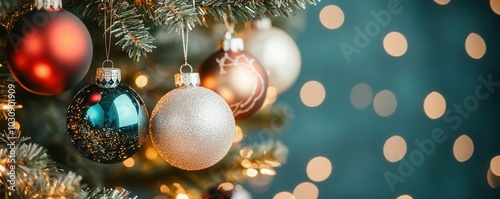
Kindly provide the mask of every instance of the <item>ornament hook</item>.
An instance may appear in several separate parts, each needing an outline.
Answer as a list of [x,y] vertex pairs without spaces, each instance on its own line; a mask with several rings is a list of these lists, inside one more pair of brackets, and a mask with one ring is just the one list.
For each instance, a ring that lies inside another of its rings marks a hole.
[[114,68],[114,62],[112,60],[106,59],[108,60],[103,61],[102,66],[102,68],[105,68],[105,64],[108,63],[109,63],[111,64],[111,68]]
[[190,64],[186,63],[182,65],[181,65],[180,69],[180,73],[183,74],[184,74],[183,69],[185,67],[189,67],[190,71],[189,73],[193,73],[193,68]]
[[105,63],[109,62],[113,65],[111,65],[112,69],[114,67],[114,63],[109,59],[110,55],[111,47],[112,34],[111,27],[113,24],[113,0],[109,0],[109,28],[108,25],[108,18],[107,20],[108,12],[108,7],[106,6],[106,2],[104,2],[104,29],[105,51],[106,59],[102,64],[103,69],[104,67]]
[[226,13],[224,13],[223,16],[223,21],[227,31],[226,34],[226,38],[228,34],[231,35],[235,33],[234,29],[235,25],[234,23],[230,23],[228,19],[228,17]]

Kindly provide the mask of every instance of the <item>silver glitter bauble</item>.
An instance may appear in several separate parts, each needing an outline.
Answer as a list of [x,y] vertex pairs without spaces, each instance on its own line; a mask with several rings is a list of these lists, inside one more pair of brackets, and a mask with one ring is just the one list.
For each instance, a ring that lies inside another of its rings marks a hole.
[[231,147],[234,138],[235,128],[235,121],[230,108],[226,101],[216,93],[208,89],[198,86],[200,81],[197,73],[176,74],[176,82],[177,88],[169,92],[162,97],[151,114],[150,136],[154,146],[162,158],[175,167],[186,170],[200,170],[211,166],[220,161],[227,153]]
[[231,110],[223,98],[216,93],[208,89],[199,86],[199,77],[197,73],[176,74],[176,82],[177,88],[169,92],[161,98],[152,113],[150,123],[150,135],[154,146],[162,158],[175,167],[186,170],[199,170],[212,166],[221,160],[228,152],[233,142],[235,131],[235,121]]
[[68,109],[67,116],[67,126],[70,139],[77,150],[87,158],[93,161],[101,163],[116,163],[121,162],[135,154],[140,148],[147,138],[148,132],[148,113],[144,103],[137,93],[127,86],[120,83],[120,73],[119,69],[107,69],[99,68],[97,71],[96,83],[89,85],[85,87],[77,93]]
[[256,19],[252,24],[252,28],[239,33],[239,35],[244,41],[245,51],[253,55],[268,72],[269,87],[274,87],[278,94],[285,92],[288,89],[295,83],[299,75],[301,68],[301,57],[299,49],[295,41],[287,33],[280,29],[271,26],[270,18]]

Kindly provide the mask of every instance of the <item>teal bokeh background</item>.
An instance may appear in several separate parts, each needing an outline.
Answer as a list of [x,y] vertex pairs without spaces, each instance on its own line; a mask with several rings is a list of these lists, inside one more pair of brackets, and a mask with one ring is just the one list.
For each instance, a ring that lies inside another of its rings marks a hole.
[[[438,5],[433,0],[422,1],[400,0],[403,11],[393,16],[386,27],[381,26],[380,33],[373,37],[367,46],[351,56],[352,60],[349,64],[338,45],[343,42],[353,45],[356,27],[363,29],[368,22],[375,21],[370,12],[383,10],[391,0],[361,1],[340,0],[336,1],[324,1],[315,6],[308,6],[306,27],[296,39],[303,58],[302,71],[295,85],[287,92],[279,96],[278,103],[286,103],[293,107],[295,116],[289,128],[280,137],[290,150],[287,164],[278,170],[268,190],[262,193],[253,192],[253,198],[272,198],[281,191],[292,192],[297,185],[303,182],[312,182],[307,178],[306,169],[308,161],[317,156],[326,156],[333,163],[333,174],[324,182],[313,182],[319,189],[319,198],[395,198],[406,193],[414,198],[500,198],[500,190],[491,188],[487,181],[487,174],[491,159],[500,154],[500,86],[496,88],[486,100],[479,100],[477,110],[471,111],[469,118],[462,118],[460,126],[443,118],[432,120],[424,114],[423,101],[430,92],[437,91],[443,95],[447,104],[448,120],[458,114],[453,112],[454,106],[462,104],[467,97],[475,94],[475,90],[480,84],[479,77],[500,82],[499,58],[500,46],[500,16],[493,12],[488,1],[467,1],[453,0],[447,5]],[[408,147],[404,160],[409,160],[411,152],[420,150],[415,142],[429,139],[436,128],[444,130],[446,137],[445,142],[436,145],[435,151],[425,157],[422,164],[414,166],[414,171],[401,182],[397,182],[392,192],[384,176],[387,171],[397,174],[401,162],[391,163],[384,158],[383,147],[386,140],[392,136],[399,135],[405,139]],[[381,117],[373,110],[373,104],[362,110],[354,109],[349,97],[352,88],[360,83],[368,83],[375,94],[386,89],[394,93],[397,100],[397,107],[394,113],[388,117]],[[320,106],[313,108],[306,107],[300,100],[300,88],[310,80],[320,81],[326,89],[326,99]],[[345,21],[340,28],[333,30],[326,29],[320,24],[319,15],[321,9],[330,4],[338,5],[344,11]],[[408,51],[402,57],[392,57],[385,52],[382,42],[386,34],[393,31],[401,32],[408,42]],[[474,143],[474,153],[468,161],[460,163],[453,156],[453,143],[462,134],[468,135]],[[476,33],[484,39],[487,47],[485,55],[480,60],[472,59],[465,50],[465,40],[470,33]]]

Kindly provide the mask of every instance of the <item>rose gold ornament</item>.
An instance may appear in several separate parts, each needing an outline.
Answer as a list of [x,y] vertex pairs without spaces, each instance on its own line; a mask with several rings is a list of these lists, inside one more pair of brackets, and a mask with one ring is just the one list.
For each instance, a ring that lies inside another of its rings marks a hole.
[[266,72],[257,59],[251,55],[243,51],[243,41],[239,38],[232,38],[230,34],[226,34],[226,38],[222,43],[222,48],[202,62],[198,68],[201,80],[201,86],[208,88],[216,92],[223,97],[230,107],[236,120],[241,120],[247,118],[260,109],[264,102],[268,85],[268,80]]

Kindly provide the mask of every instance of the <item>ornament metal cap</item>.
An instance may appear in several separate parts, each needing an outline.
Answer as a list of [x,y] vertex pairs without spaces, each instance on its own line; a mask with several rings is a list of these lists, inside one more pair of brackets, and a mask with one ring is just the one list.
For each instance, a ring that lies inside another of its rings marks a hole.
[[242,38],[234,37],[233,38],[231,34],[228,30],[228,32],[226,32],[225,39],[219,44],[222,46],[223,50],[227,52],[230,51],[236,52],[239,51],[243,51],[244,49],[244,43]]
[[37,8],[37,10],[41,10],[43,7],[43,9],[49,11],[52,7],[52,9],[57,10],[62,9],[62,0],[35,0],[35,5]]
[[199,73],[178,73],[180,74],[175,74],[175,85],[176,87],[189,86],[199,86],[200,84],[200,80]]
[[103,88],[113,88],[119,85],[121,81],[121,70],[118,68],[97,68],[96,72],[96,76],[95,80],[97,85]]
[[252,28],[259,30],[263,30],[270,29],[272,27],[272,23],[269,17],[264,17],[260,19],[255,19],[252,23]]

